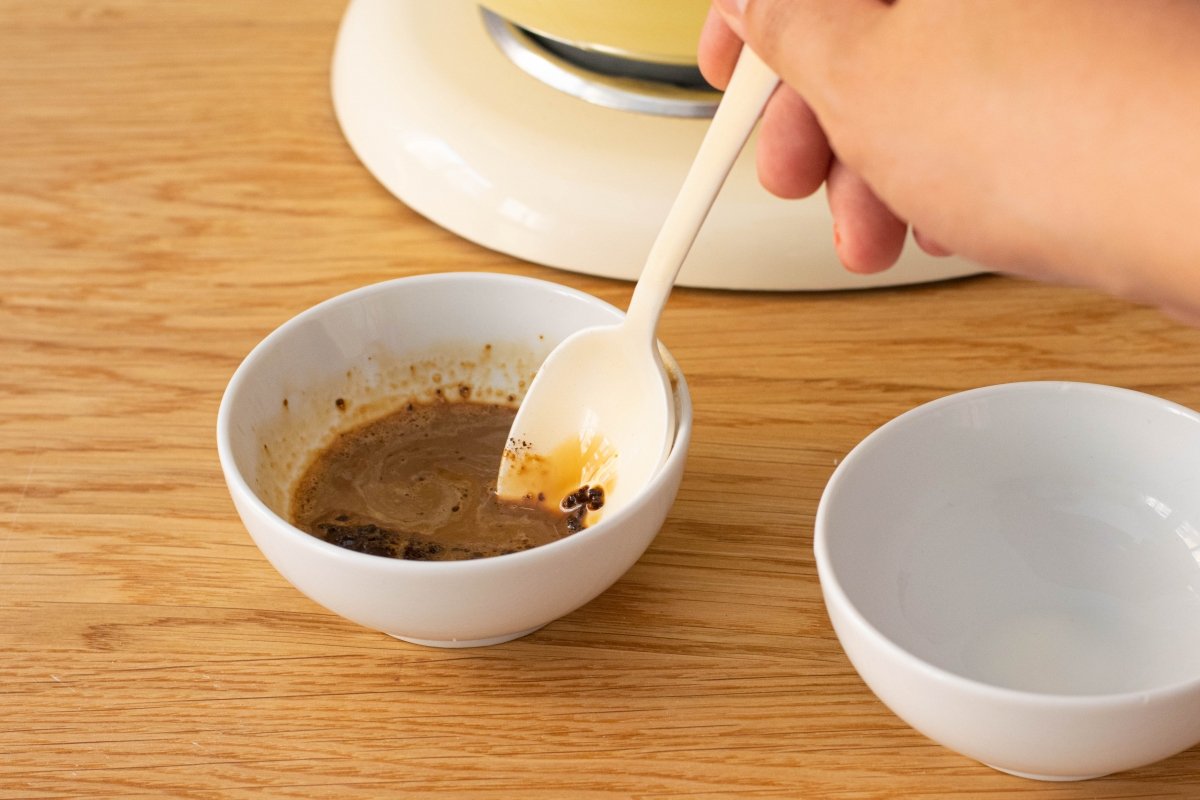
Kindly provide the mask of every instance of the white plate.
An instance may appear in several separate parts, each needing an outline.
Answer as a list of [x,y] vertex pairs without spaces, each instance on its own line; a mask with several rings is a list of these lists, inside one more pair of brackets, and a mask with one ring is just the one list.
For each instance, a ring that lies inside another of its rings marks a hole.
[[[479,244],[532,262],[607,277],[635,279],[707,127],[707,120],[657,117],[598,107],[542,84],[510,63],[486,34],[478,6],[464,0],[351,0],[342,22],[333,63],[332,83],[335,111],[350,145],[371,173],[404,203],[442,227]],[[840,268],[832,243],[830,218],[823,195],[800,201],[782,201],[768,194],[758,183],[750,147],[733,172],[679,278],[679,285],[738,289],[789,290],[862,288],[937,280],[979,272],[979,267],[960,259],[933,259],[910,242],[897,268],[872,276],[853,275]]]

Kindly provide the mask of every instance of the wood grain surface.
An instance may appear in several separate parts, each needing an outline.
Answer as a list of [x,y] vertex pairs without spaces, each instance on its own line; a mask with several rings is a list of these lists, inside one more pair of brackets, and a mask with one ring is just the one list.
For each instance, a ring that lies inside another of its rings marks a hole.
[[1200,796],[1200,748],[1143,769],[1080,784],[1041,784],[1003,775],[933,744],[892,715],[863,685],[837,645],[822,605],[810,546],[815,507],[836,461],[873,428],[919,403],[968,387],[1024,379],[1072,379],[1128,386],[1200,408],[1200,334],[1150,311],[1084,291],[1043,287],[992,276],[901,289],[813,294],[675,292],[660,332],[688,375],[697,408],[694,444],[679,499],[655,544],[618,584],[590,604],[529,637],[492,648],[447,652],[408,645],[346,622],[300,596],[261,557],[234,514],[217,462],[214,429],[218,400],[238,361],[268,332],[298,311],[342,291],[395,276],[452,270],[481,270],[547,277],[625,306],[631,285],[539,268],[483,249],[433,226],[388,195],[353,157],[332,118],[328,66],[342,3],[317,1],[0,0],[0,798],[453,796],[491,798],[843,798],[956,797],[1135,798]]

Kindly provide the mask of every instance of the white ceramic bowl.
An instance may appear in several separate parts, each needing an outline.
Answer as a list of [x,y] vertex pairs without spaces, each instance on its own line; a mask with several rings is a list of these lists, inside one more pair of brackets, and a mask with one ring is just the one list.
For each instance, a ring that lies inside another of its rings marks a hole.
[[1154,762],[1200,742],[1200,415],[1162,399],[1122,389],[1080,383],[1036,382],[987,387],[943,398],[906,413],[871,434],[837,467],[821,500],[816,520],[815,551],[825,603],[842,647],[867,684],[894,712],[925,735],[957,751],[1011,774],[1058,781],[1094,777]]
[[674,374],[678,421],[674,446],[664,466],[646,489],[620,508],[607,507],[603,520],[575,535],[522,552],[471,561],[415,562],[374,556],[343,549],[302,532],[287,522],[291,487],[315,451],[328,442],[335,431],[390,411],[410,399],[423,400],[470,385],[474,399],[502,401],[519,398],[542,359],[562,339],[579,328],[618,321],[622,312],[596,298],[559,285],[531,279],[483,273],[455,273],[405,278],[366,287],[337,297],[304,312],[274,331],[247,356],[228,385],[218,415],[218,452],[229,490],[244,524],[264,555],[286,579],[317,603],[357,623],[418,644],[453,647],[493,644],[527,634],[588,602],[615,582],[644,552],[665,519],[681,481],[691,428],[691,405],[686,383],[668,355],[666,359]]

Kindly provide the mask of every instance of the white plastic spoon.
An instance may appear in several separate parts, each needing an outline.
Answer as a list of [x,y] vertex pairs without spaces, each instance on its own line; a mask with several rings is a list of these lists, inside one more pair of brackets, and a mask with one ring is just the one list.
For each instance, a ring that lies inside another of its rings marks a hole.
[[554,506],[584,484],[603,491],[603,509],[589,511],[584,524],[594,523],[604,512],[616,510],[647,485],[671,449],[676,423],[671,383],[657,347],[656,328],[675,279],[717,195],[779,79],[748,47],[743,49],[733,75],[681,189],[650,252],[622,323],[585,329],[565,339],[548,355],[532,382],[514,420],[498,474],[497,493],[503,500],[535,500]]

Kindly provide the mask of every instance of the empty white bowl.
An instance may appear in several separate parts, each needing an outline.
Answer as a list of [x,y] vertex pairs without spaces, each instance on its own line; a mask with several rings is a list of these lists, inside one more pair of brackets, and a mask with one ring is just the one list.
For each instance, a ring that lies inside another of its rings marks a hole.
[[824,600],[841,645],[866,683],[896,714],[932,739],[998,769],[1027,777],[1061,781],[1094,777],[1157,761],[1200,742],[1200,415],[1170,402],[1133,391],[1081,383],[1035,382],[987,387],[943,398],[908,412],[868,436],[838,465],[821,500],[816,520],[815,551]]
[[454,273],[405,278],[370,286],[333,298],[295,317],[268,336],[244,360],[225,391],[218,417],[218,453],[237,512],[260,550],[286,579],[317,603],[357,623],[418,644],[453,647],[493,644],[524,635],[588,602],[615,582],[643,553],[663,523],[680,484],[690,437],[692,414],[687,384],[668,355],[678,419],[673,450],[653,481],[621,507],[606,506],[602,521],[566,538],[517,553],[468,561],[424,562],[386,558],[342,549],[291,526],[288,512],[292,487],[314,454],[340,430],[394,410],[410,400],[430,400],[441,394],[454,399],[465,385],[474,400],[517,402],[542,359],[558,342],[581,327],[618,322],[622,313],[607,303],[566,287],[534,279],[482,273]]

